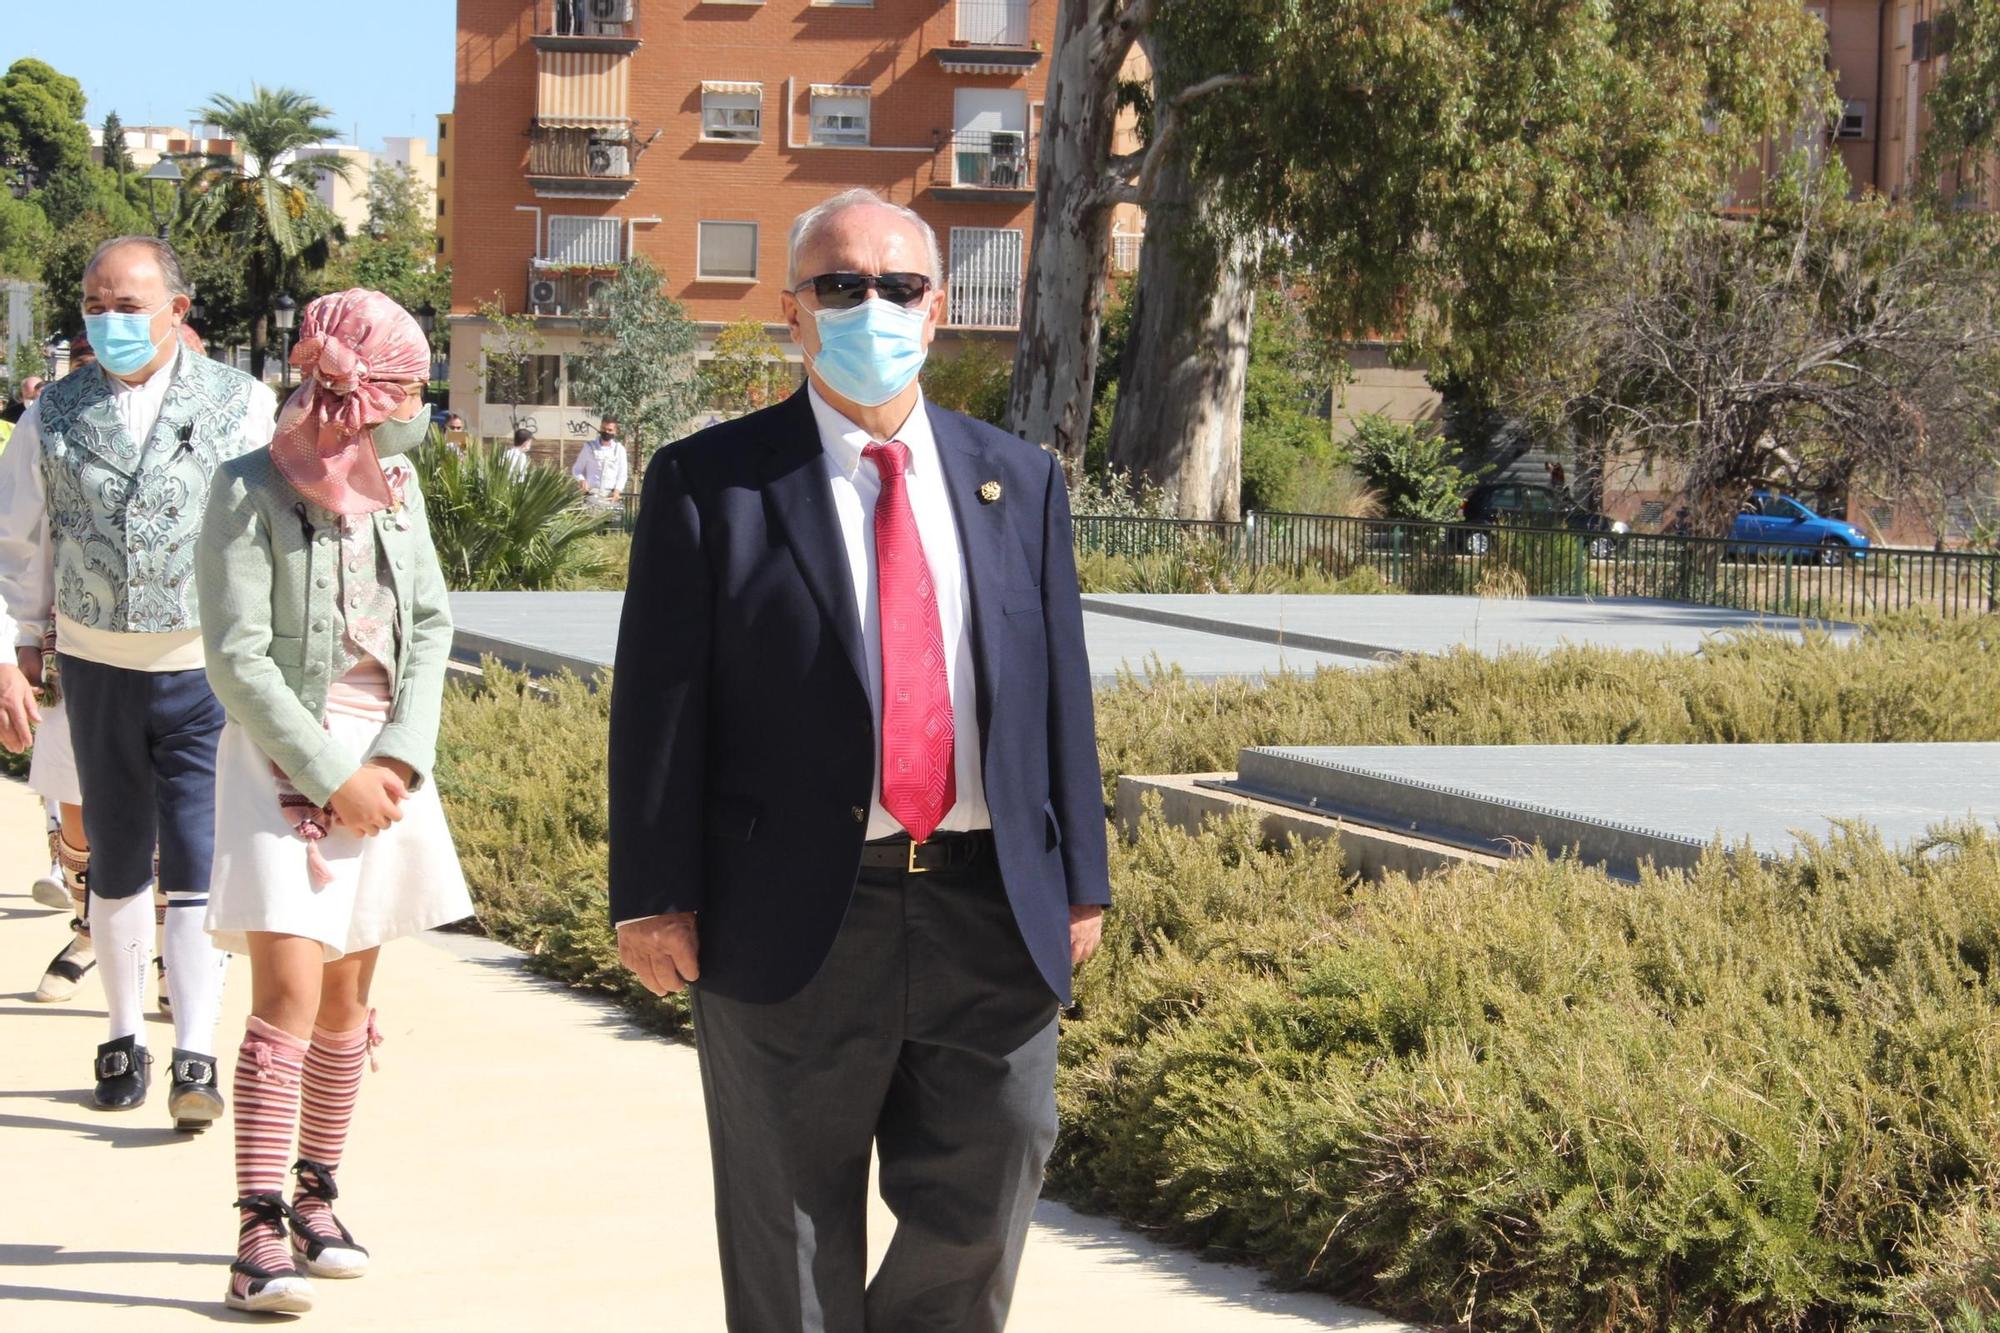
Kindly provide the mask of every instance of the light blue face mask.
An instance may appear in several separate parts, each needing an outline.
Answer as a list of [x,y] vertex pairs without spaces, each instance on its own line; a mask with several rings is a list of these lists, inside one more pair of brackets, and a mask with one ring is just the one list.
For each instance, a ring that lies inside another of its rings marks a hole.
[[110,373],[121,376],[136,373],[152,360],[161,344],[152,338],[151,325],[153,318],[167,305],[145,312],[109,312],[84,315],[85,331],[98,362]]
[[849,310],[813,310],[821,346],[817,356],[810,358],[812,367],[831,390],[861,406],[880,406],[899,395],[916,377],[928,356],[921,336],[926,320],[924,303],[908,308],[872,296]]

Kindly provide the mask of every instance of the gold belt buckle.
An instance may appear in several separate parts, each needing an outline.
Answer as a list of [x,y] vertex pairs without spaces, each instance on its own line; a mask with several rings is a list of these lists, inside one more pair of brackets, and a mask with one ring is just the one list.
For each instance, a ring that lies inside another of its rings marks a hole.
[[917,856],[918,850],[923,844],[913,840],[908,844],[907,872],[912,875],[930,873],[930,867],[920,867],[917,863]]

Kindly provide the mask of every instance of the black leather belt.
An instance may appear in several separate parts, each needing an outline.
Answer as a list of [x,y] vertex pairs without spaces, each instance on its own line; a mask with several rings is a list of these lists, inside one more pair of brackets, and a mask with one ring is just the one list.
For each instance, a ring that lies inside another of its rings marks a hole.
[[863,869],[885,869],[917,874],[968,867],[990,857],[994,847],[991,830],[975,830],[966,832],[938,833],[919,845],[904,835],[867,842],[863,846],[861,864]]

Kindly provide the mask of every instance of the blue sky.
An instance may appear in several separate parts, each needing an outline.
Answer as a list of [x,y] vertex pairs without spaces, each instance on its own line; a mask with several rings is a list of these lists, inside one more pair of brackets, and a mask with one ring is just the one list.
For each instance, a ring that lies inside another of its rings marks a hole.
[[435,141],[435,114],[452,109],[456,25],[454,0],[339,0],[327,5],[259,2],[167,4],[122,0],[52,3],[48,0],[0,0],[0,67],[29,55],[80,81],[89,100],[86,116],[96,126],[111,109],[127,124],[189,124],[191,111],[217,92],[247,98],[253,82],[305,91],[331,108],[342,136],[373,150],[385,136],[415,135]]

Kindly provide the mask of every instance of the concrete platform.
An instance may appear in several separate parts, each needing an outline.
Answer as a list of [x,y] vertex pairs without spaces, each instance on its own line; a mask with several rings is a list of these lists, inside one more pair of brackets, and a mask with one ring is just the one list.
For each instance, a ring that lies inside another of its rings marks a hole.
[[1895,845],[1909,845],[1939,823],[2000,820],[2000,743],[1969,744],[1394,747],[1274,747],[1243,750],[1238,774],[1210,785],[1260,801],[1491,855],[1506,855],[1516,843],[1569,850],[1621,877],[1632,877],[1643,860],[1662,866],[1691,866],[1717,838],[1773,856],[1796,849],[1801,835],[1823,839],[1840,821],[1862,821]]
[[[519,953],[474,937],[431,935],[385,948],[374,994],[386,1038],[379,1072],[366,1075],[343,1178],[341,1213],[376,1256],[364,1280],[317,1282],[319,1306],[301,1327],[371,1331],[720,1330],[723,1326],[702,1099],[693,1049],[637,1030],[617,1010],[526,973]],[[0,1096],[0,1329],[27,1333],[149,1333],[235,1323],[276,1328],[285,1320],[226,1313],[220,1301],[235,1240],[231,1142],[226,1124],[194,1138],[170,1130],[158,1081],[146,1107],[112,1116],[87,1106],[89,1056],[104,1034],[101,989],[91,977],[73,1002],[42,1006],[28,999],[44,964],[67,937],[65,920],[32,904],[27,891],[45,847],[39,802],[21,784],[0,779],[0,1045],[8,1065]],[[1269,1333],[1334,1329],[1388,1333],[1403,1326],[1320,1297],[1265,1289],[1256,1273],[1156,1245],[1111,1223],[1044,1201],[1027,1244],[1011,1328],[1031,1333],[1140,1328],[1152,1333]],[[239,959],[228,984],[222,1033],[241,1034],[249,975]],[[871,1213],[871,1249],[878,1259],[892,1224],[879,1202]],[[156,1053],[172,1046],[171,1027],[155,1018],[147,1036]]]
[[[1092,680],[1099,688],[1114,684],[1122,668],[1144,677],[1159,668],[1177,668],[1196,680],[1259,679],[1278,673],[1352,667],[1409,654],[1440,653],[1462,645],[1493,654],[1511,647],[1545,651],[1567,643],[1695,653],[1716,634],[1759,628],[1798,637],[1801,625],[1740,612],[1653,602],[1550,598],[1508,601],[1471,597],[1230,595],[1086,596],[1085,630]],[[567,669],[587,679],[613,663],[623,593],[455,593],[451,601],[458,628],[454,657],[469,665],[488,655],[517,668],[545,674]],[[1833,634],[1857,634],[1852,626],[1829,626]]]
[[[1084,599],[1089,612],[1153,624],[1364,659],[1445,652],[1461,645],[1487,654],[1509,649],[1548,650],[1571,644],[1651,651],[1698,652],[1712,636],[1757,629],[1801,638],[1802,622],[1748,612],[1636,599],[1537,598],[1497,599],[1466,596],[1362,595],[1092,595]],[[1848,639],[1860,632],[1853,625],[1816,623],[1812,626]]]

